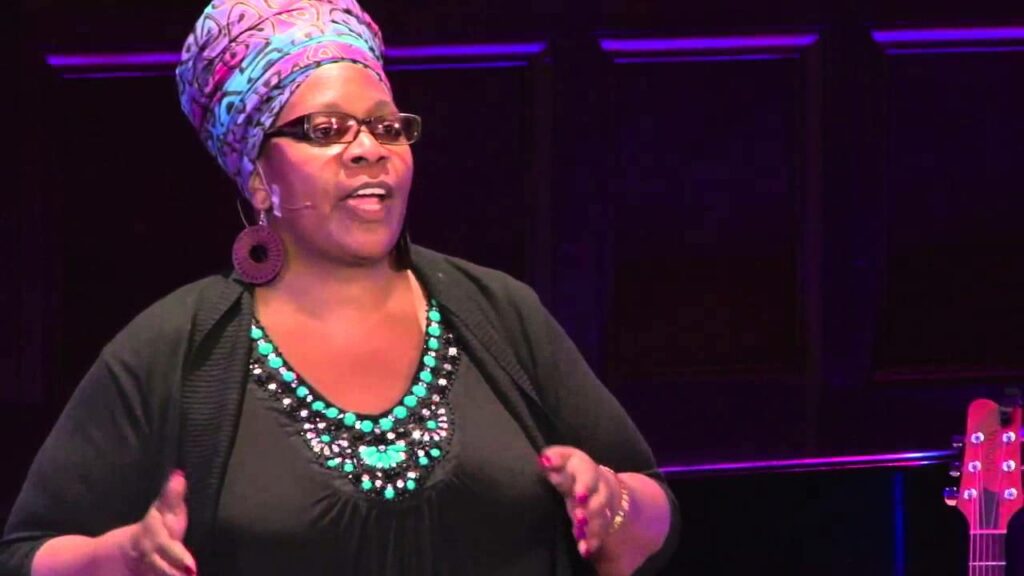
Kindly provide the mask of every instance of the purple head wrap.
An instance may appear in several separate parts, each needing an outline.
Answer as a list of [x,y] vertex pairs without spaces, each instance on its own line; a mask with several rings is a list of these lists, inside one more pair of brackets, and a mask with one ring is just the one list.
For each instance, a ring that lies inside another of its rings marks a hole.
[[246,195],[264,133],[270,129],[288,99],[314,69],[329,63],[343,61],[360,64],[373,72],[391,92],[382,65],[383,44],[379,29],[354,0],[214,0],[206,9],[187,38],[176,74],[181,106],[208,149]]

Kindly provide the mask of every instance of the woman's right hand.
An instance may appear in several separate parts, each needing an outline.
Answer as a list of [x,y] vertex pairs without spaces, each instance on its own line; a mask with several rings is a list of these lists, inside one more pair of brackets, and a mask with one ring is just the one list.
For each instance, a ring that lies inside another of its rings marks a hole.
[[197,572],[195,560],[183,544],[188,522],[185,498],[187,486],[185,475],[176,469],[169,477],[157,499],[152,503],[143,519],[136,523],[113,530],[97,538],[97,544],[105,561],[103,563],[109,572],[103,572],[123,576],[195,576]]
[[78,535],[57,536],[44,543],[34,555],[31,570],[32,576],[73,576],[90,575],[115,576],[195,576],[197,572],[195,560],[183,544],[188,522],[185,496],[187,487],[184,474],[176,470],[169,477],[159,495],[139,522],[114,529],[95,538]]

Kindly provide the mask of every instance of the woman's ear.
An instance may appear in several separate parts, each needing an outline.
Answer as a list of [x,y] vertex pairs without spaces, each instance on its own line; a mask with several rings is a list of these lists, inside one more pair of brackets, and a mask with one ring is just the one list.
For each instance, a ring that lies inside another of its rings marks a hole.
[[254,170],[250,177],[248,188],[250,202],[257,211],[265,211],[270,209],[272,205],[272,198],[267,184],[262,176],[262,170]]

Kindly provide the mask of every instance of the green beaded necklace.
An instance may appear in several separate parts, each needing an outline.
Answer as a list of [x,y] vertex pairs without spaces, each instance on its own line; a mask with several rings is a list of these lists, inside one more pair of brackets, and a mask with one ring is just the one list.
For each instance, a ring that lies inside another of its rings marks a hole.
[[422,486],[433,467],[447,453],[453,431],[448,395],[458,368],[459,354],[453,334],[442,325],[442,318],[436,302],[431,299],[427,311],[428,322],[423,347],[423,354],[417,374],[403,398],[389,410],[375,416],[348,411],[332,404],[291,368],[257,320],[253,319],[250,336],[254,343],[249,370],[257,384],[298,422],[303,439],[319,461],[326,468],[339,471],[364,493],[387,500],[401,499]]

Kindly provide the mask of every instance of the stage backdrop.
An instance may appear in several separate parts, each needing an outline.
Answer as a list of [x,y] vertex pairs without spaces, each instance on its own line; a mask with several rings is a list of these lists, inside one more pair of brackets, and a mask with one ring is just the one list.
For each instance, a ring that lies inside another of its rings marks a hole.
[[[744,0],[697,3],[651,0],[420,3],[366,0],[392,48],[388,59],[398,105],[424,117],[424,139],[415,145],[416,171],[409,221],[414,242],[506,271],[532,285],[643,430],[663,464],[939,449],[960,429],[967,400],[1024,382],[1024,232],[1024,7],[989,3],[787,1],[771,5]],[[0,302],[6,310],[0,390],[5,431],[24,439],[5,487],[8,501],[41,437],[104,343],[145,306],[178,286],[228,266],[231,241],[241,227],[232,184],[221,175],[179,110],[171,71],[176,51],[205,2],[142,3],[113,0],[97,5],[47,0],[22,15],[17,108],[8,121],[16,185],[1,213],[7,273]]]

